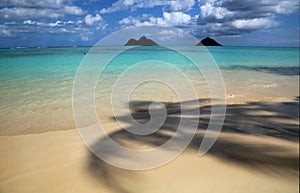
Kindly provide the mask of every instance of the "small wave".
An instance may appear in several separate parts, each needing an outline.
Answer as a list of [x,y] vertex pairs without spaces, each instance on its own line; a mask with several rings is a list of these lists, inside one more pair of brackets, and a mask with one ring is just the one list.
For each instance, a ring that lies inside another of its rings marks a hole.
[[299,75],[299,66],[290,66],[286,67],[280,66],[276,67],[258,66],[232,66],[230,67],[225,68],[228,69],[236,69],[247,70],[263,72],[276,74],[283,75]]
[[252,85],[252,87],[256,87],[267,88],[273,88],[279,86],[277,84],[273,84],[261,85],[254,85],[256,84]]

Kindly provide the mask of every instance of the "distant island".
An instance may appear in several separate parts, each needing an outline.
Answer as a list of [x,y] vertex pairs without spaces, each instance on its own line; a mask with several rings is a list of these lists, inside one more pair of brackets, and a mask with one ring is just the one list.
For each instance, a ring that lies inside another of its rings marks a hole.
[[[128,40],[126,44],[123,45],[125,46],[158,46],[159,44],[152,40],[147,38],[146,36],[143,36],[138,40],[132,38]],[[205,37],[207,38],[201,40],[196,46],[222,46],[222,45],[213,39],[209,37]]]
[[139,46],[137,45],[142,46],[156,46],[160,44],[158,44],[152,40],[147,38],[146,36],[142,36],[139,40],[133,39],[129,39],[127,43],[123,46]]
[[213,39],[209,37],[205,37],[207,38],[201,40],[196,46],[222,46],[222,45]]

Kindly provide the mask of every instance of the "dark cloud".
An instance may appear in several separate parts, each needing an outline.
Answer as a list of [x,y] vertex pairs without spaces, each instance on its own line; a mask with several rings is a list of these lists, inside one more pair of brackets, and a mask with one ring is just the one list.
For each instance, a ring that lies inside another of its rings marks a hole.
[[39,0],[0,0],[0,18],[7,19],[11,19],[22,20],[32,18],[61,18],[67,15],[81,15],[85,12],[79,7],[74,5],[71,0],[57,0],[53,1]]
[[287,14],[294,13],[299,11],[299,1],[295,0],[265,0],[261,1],[249,0],[242,0],[244,1],[238,0],[226,0],[222,1],[221,6],[226,8],[230,11],[249,12],[250,12],[261,15],[268,14]]
[[269,28],[279,25],[279,22],[274,19],[277,14],[291,14],[299,12],[299,0],[266,0],[262,1],[252,0],[211,0],[205,1],[199,0],[199,4],[200,12],[197,22],[200,27],[201,33],[206,33],[212,35],[217,36],[240,35],[245,33],[249,33],[257,30]]
[[19,7],[38,8],[63,8],[63,7],[68,5],[72,5],[72,1],[70,0],[48,0],[50,1],[44,0],[1,0],[0,2],[0,6],[4,7],[11,6]]

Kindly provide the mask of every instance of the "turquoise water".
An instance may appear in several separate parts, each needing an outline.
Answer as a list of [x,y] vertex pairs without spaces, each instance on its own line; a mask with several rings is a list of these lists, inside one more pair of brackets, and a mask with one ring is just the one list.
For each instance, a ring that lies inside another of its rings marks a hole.
[[[90,47],[60,47],[58,48],[31,48],[9,49],[0,49],[0,122],[1,120],[0,134],[18,133],[20,132],[11,130],[23,130],[22,132],[37,130],[50,130],[56,127],[74,127],[65,122],[72,121],[72,113],[71,106],[73,81],[79,66],[81,62],[89,51]],[[274,75],[295,76],[299,76],[299,48],[275,48],[253,47],[209,47],[208,50],[223,71],[230,70],[244,70],[254,72],[266,72]],[[195,69],[188,59],[177,53],[161,47],[138,47],[130,50],[111,62],[109,66],[105,70],[105,74],[112,76],[105,81],[109,82],[115,80],[118,73],[120,73],[130,65],[140,61],[154,59],[173,63],[177,67],[184,71],[193,71]],[[175,47],[182,53],[190,54],[200,57],[207,53],[203,47],[189,46],[191,47]],[[95,54],[105,57],[113,56],[116,51],[121,50],[121,47],[102,47],[95,50],[91,55]],[[101,90],[105,94],[108,90]],[[45,125],[45,120],[49,121],[47,125]],[[50,121],[55,122],[50,125]]]
[[[20,79],[21,80],[33,78],[51,78],[55,77],[60,78],[71,76],[74,76],[79,65],[85,54],[89,51],[90,47],[62,47],[60,48],[31,48],[9,49],[0,49],[0,77],[1,85],[5,81]],[[215,60],[219,67],[224,69],[229,68],[243,68],[257,70],[261,68],[290,68],[296,70],[299,66],[299,48],[276,48],[254,47],[209,47],[208,50]],[[142,50],[137,53],[130,52],[126,55],[129,57],[117,62],[122,65],[135,62],[135,60],[139,60],[155,58],[164,60],[164,58],[171,58],[171,62],[178,64],[182,67],[189,62],[167,51],[163,54],[161,48],[157,47],[142,47]],[[200,55],[203,50],[201,47],[190,46],[192,47],[176,47],[179,51]],[[110,54],[118,50],[118,47],[106,47],[105,49],[101,49],[101,54]]]

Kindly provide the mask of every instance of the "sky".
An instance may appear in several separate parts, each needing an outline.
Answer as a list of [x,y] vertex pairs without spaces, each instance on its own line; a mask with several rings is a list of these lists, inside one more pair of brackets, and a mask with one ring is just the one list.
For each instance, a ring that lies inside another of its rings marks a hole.
[[[226,46],[272,46],[299,47],[299,0],[0,0],[0,47],[24,47],[47,46],[68,46],[93,45],[103,38],[116,31],[132,27],[154,26],[173,27],[190,34],[200,40],[208,36],[213,38]],[[176,33],[169,30],[170,33]],[[165,36],[171,35],[166,33]]]

